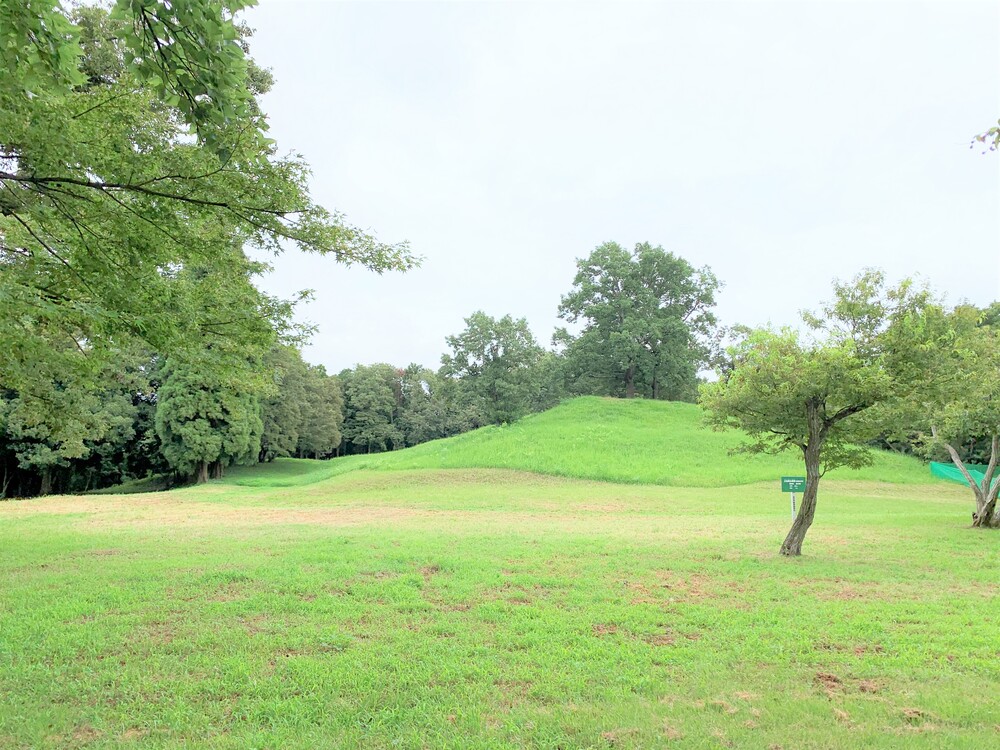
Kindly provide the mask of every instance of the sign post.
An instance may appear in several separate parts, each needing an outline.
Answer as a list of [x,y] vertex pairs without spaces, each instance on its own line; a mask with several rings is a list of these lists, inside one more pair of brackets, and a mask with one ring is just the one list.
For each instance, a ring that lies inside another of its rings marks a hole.
[[782,492],[786,492],[791,494],[791,515],[793,521],[796,513],[795,497],[796,492],[804,492],[806,481],[806,477],[786,476],[781,476],[781,488]]

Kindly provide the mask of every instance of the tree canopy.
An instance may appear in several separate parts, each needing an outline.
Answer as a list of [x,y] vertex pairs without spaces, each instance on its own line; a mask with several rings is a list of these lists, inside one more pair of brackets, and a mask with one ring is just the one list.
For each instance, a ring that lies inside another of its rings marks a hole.
[[908,394],[921,371],[920,350],[911,324],[928,305],[928,294],[906,281],[891,288],[880,271],[867,271],[850,282],[834,285],[834,299],[817,314],[806,314],[803,319],[813,336],[807,340],[795,329],[754,329],[730,350],[731,368],[719,381],[703,386],[701,396],[709,424],[719,429],[734,428],[744,431],[750,439],[743,449],[751,453],[779,453],[792,448],[802,453],[806,472],[806,487],[798,514],[780,550],[785,555],[800,556],[803,541],[815,515],[820,479],[827,470],[840,466],[861,466],[870,462],[870,449],[864,445],[884,428],[880,419],[864,419],[865,414],[877,408],[885,415]]
[[679,256],[642,242],[631,252],[611,241],[596,248],[587,258],[578,261],[572,291],[561,299],[559,316],[572,323],[582,322],[583,328],[577,336],[564,330],[557,332],[556,340],[565,345],[570,376],[576,382],[575,391],[608,395],[695,400],[697,372],[707,359],[707,338],[716,323],[712,310],[720,283],[707,267],[696,268]]
[[[919,330],[926,363],[924,376],[916,380],[907,398],[898,408],[897,420],[918,451],[927,458],[951,461],[965,478],[975,498],[973,527],[1000,527],[1000,514],[997,509],[1000,481],[996,481],[1000,468],[1000,329],[994,325],[995,305],[984,312],[966,304],[950,311],[937,308]],[[986,464],[974,467],[975,459],[981,457]],[[971,471],[982,471],[979,479]]]
[[[246,257],[245,248],[272,254],[289,247],[328,254],[341,263],[358,263],[376,271],[409,268],[416,261],[404,244],[385,244],[312,201],[308,188],[309,168],[299,156],[280,156],[256,99],[271,84],[270,75],[256,67],[246,53],[249,33],[233,16],[246,3],[209,0],[174,3],[163,0],[118,0],[110,13],[100,7],[82,6],[67,10],[53,0],[0,4],[0,273],[0,382],[28,399],[64,376],[95,385],[104,362],[114,362],[120,349],[135,340],[166,356],[202,349],[205,338],[225,338],[266,350],[288,324],[289,305],[253,290],[253,278],[267,267]],[[32,407],[42,416],[56,422],[60,417],[37,398]]]
[[459,380],[475,408],[479,411],[486,423],[500,424],[514,421],[529,412],[537,384],[535,380],[536,369],[543,356],[543,350],[537,343],[524,318],[516,319],[509,315],[496,319],[479,310],[465,320],[466,328],[457,335],[445,337],[451,352],[442,356],[442,373]]

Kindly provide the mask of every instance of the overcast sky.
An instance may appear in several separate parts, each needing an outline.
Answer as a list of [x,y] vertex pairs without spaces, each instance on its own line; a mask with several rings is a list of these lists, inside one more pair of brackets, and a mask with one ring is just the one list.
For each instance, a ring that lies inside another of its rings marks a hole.
[[333,370],[377,361],[438,366],[446,335],[458,333],[472,311],[527,318],[538,340],[549,344],[560,296],[571,287],[576,261],[604,241],[650,242],[714,270],[725,284],[717,310],[723,324],[795,323],[798,312],[828,297],[832,278],[849,278],[866,266],[881,266],[894,278],[919,274],[950,299],[985,304],[1000,298],[1000,154],[969,148],[970,138],[1000,118],[1000,13],[997,2],[483,3],[263,1],[245,17],[256,30],[251,53],[278,81],[263,103],[281,149],[301,152],[314,169],[313,192],[318,201],[387,241],[407,240],[425,261],[417,271],[381,276],[328,259],[287,252],[262,286],[276,294],[314,288],[317,301],[303,307],[301,317],[320,326],[305,358]]

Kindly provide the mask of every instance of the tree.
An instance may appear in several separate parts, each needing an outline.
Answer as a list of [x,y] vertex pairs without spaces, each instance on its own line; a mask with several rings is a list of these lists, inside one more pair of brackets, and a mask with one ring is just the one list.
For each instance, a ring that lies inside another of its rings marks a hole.
[[259,401],[256,393],[246,387],[237,373],[221,378],[219,368],[210,362],[211,352],[198,361],[166,360],[157,400],[156,430],[161,442],[164,457],[175,472],[192,478],[199,484],[210,477],[221,478],[225,467],[234,463],[255,463],[258,458],[262,428]]
[[370,453],[403,447],[404,438],[396,423],[401,398],[397,368],[381,363],[369,366],[358,365],[355,369],[343,372],[340,377],[344,384],[344,414],[343,437],[353,445],[353,452]]
[[[961,306],[948,313],[939,310],[921,330],[923,347],[931,364],[900,409],[918,450],[929,458],[941,458],[943,453],[956,466],[969,485],[975,498],[974,527],[1000,527],[1000,515],[997,511],[997,500],[1000,489],[998,478],[1000,466],[1000,330],[991,324],[996,307],[988,308],[985,313],[973,307]],[[971,465],[985,442],[985,465]],[[971,471],[982,470],[978,480]]]
[[482,414],[487,423],[500,424],[514,421],[528,412],[531,406],[533,386],[532,376],[545,351],[536,342],[524,318],[515,320],[509,314],[497,320],[478,310],[465,320],[466,327],[461,333],[445,338],[452,353],[443,355],[441,373],[446,376],[459,379],[471,402]]
[[344,401],[342,389],[338,378],[327,375],[323,366],[308,366],[305,379],[305,389],[306,405],[303,409],[304,420],[299,432],[297,448],[298,456],[309,455],[315,458],[327,457],[343,443],[342,426],[344,422]]
[[261,439],[260,461],[270,461],[279,456],[291,456],[296,452],[312,403],[311,394],[307,392],[308,366],[297,349],[286,345],[278,345],[271,349],[263,361],[271,379],[271,394],[261,400],[261,413],[263,428]]
[[462,433],[475,427],[480,416],[478,411],[460,391],[460,382],[416,364],[411,364],[402,371],[400,383],[402,399],[397,423],[404,436],[405,444],[409,446]]
[[[0,321],[0,381],[29,401],[43,375],[53,382],[70,372],[77,382],[99,388],[98,375],[126,339],[138,339],[160,354],[186,356],[200,349],[202,334],[242,342],[255,337],[266,316],[221,317],[214,302],[221,287],[242,284],[265,267],[244,257],[244,246],[274,254],[289,245],[380,271],[409,268],[415,261],[405,245],[386,245],[315,203],[308,192],[308,168],[301,158],[279,156],[256,98],[271,86],[270,74],[256,67],[246,53],[248,33],[232,17],[245,3],[214,0],[118,0],[112,14],[97,6],[65,10],[54,0],[0,3]],[[31,408],[53,423],[63,417],[38,400]],[[203,276],[185,273],[192,265],[212,272]]]
[[100,391],[82,388],[68,378],[45,395],[57,407],[73,417],[60,421],[58,431],[36,418],[32,404],[13,391],[8,391],[0,401],[0,454],[7,453],[13,465],[5,465],[4,490],[18,469],[22,475],[17,484],[19,494],[50,494],[57,486],[57,473],[68,468],[74,460],[88,458],[104,444],[131,439],[135,410],[123,376],[107,371],[107,385]]
[[880,271],[866,271],[850,283],[834,285],[835,300],[823,308],[822,314],[803,316],[816,337],[809,342],[792,329],[750,331],[741,343],[730,349],[732,368],[726,377],[701,388],[701,401],[706,409],[708,424],[718,429],[741,429],[752,439],[742,449],[751,453],[781,453],[791,448],[802,452],[806,474],[806,485],[799,511],[780,549],[782,555],[800,556],[803,540],[814,519],[821,476],[837,466],[859,467],[870,462],[870,450],[862,444],[880,434],[880,419],[862,419],[863,413],[879,408],[888,413],[891,406],[905,397],[919,376],[922,362],[920,348],[909,338],[914,326],[909,325],[928,305],[928,294],[906,282],[890,289]]
[[639,393],[654,398],[694,398],[697,371],[707,357],[706,339],[716,323],[712,310],[720,283],[707,267],[696,269],[683,258],[646,243],[637,244],[633,253],[610,241],[596,248],[586,259],[578,260],[572,291],[561,299],[558,316],[572,323],[583,322],[582,330],[576,337],[561,329],[555,339],[565,345],[569,371],[577,382],[576,391],[633,398]]
[[980,134],[974,136],[972,144],[970,144],[970,148],[973,148],[977,142],[985,146],[990,151],[997,151],[1000,147],[1000,120],[997,125]]

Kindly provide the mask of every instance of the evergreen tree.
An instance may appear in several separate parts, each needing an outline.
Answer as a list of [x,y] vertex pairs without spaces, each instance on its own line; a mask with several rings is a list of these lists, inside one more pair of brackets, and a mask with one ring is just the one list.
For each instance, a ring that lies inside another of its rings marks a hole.
[[221,477],[225,467],[234,463],[256,463],[260,450],[260,439],[263,428],[258,397],[253,391],[240,384],[236,378],[220,379],[217,363],[193,362],[167,360],[162,375],[162,384],[158,393],[156,415],[156,430],[161,442],[164,458],[175,472],[200,483],[208,479]]

